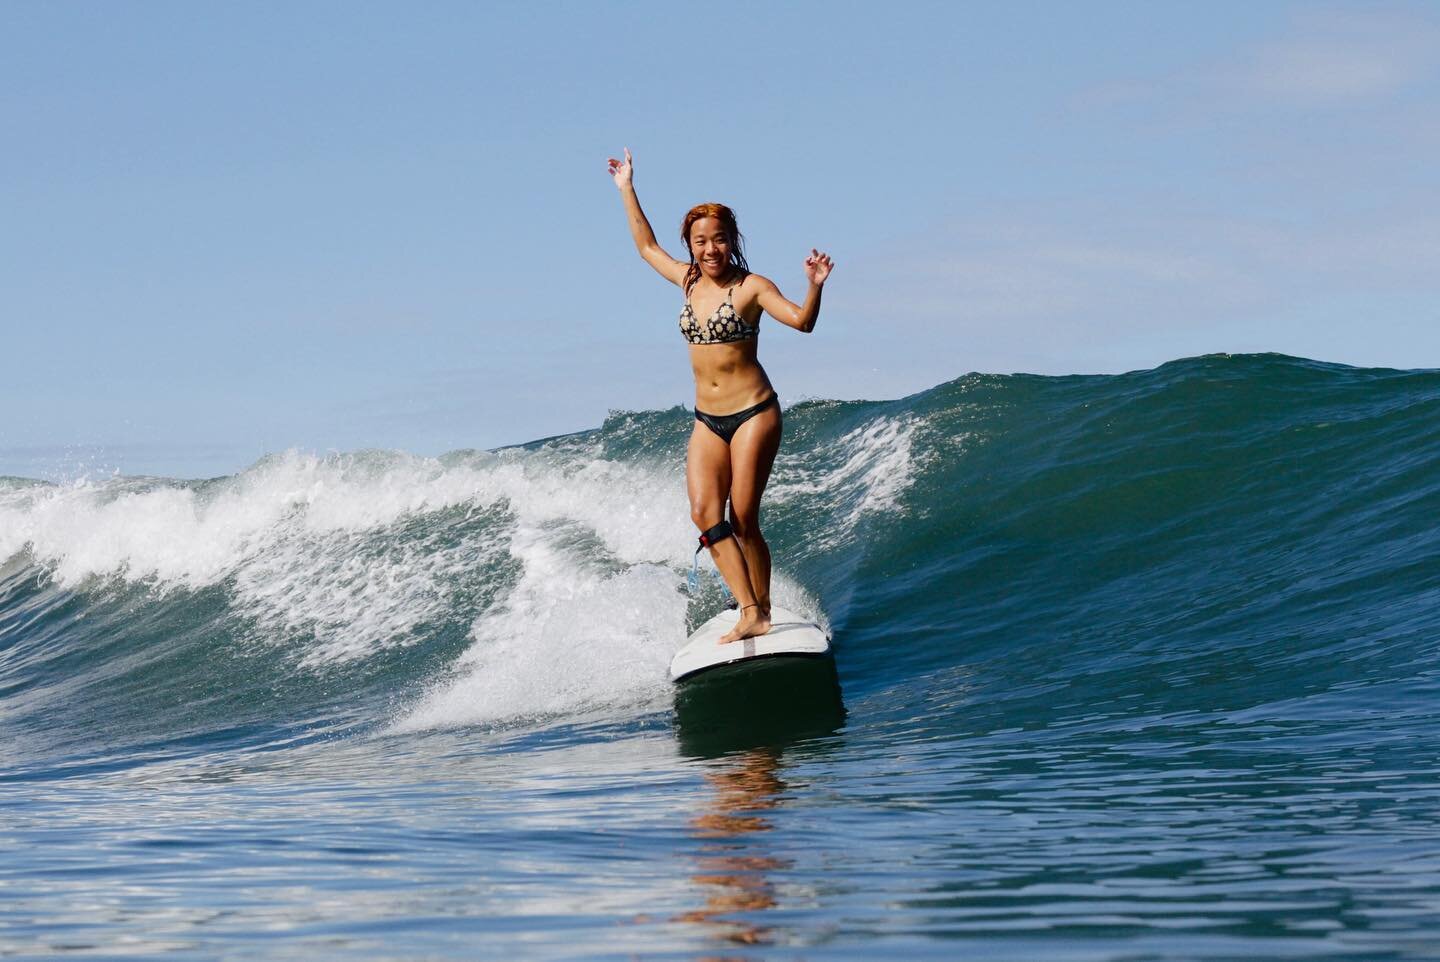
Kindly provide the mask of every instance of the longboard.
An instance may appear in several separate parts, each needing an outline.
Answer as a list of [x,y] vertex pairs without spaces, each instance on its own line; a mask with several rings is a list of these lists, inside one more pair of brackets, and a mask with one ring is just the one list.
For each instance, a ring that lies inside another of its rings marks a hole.
[[764,635],[721,644],[718,639],[732,628],[738,620],[739,612],[734,609],[723,611],[699,627],[672,659],[670,667],[671,681],[679,682],[706,670],[759,658],[780,657],[825,657],[830,653],[829,638],[818,624],[794,612],[775,606],[772,610],[772,629]]

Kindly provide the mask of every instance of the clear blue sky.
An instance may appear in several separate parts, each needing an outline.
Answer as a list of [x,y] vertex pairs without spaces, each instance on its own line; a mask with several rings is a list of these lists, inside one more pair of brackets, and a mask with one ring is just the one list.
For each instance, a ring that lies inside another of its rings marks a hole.
[[0,6],[0,391],[0,473],[58,477],[102,468],[196,476],[230,473],[269,451],[387,447],[425,454],[509,443],[596,426],[610,409],[664,408],[692,399],[676,294],[634,255],[604,159],[630,146],[641,200],[674,255],[677,220],[693,202],[719,199],[737,208],[753,266],[798,297],[803,254],[818,245],[838,261],[818,331],[808,337],[769,324],[760,355],[783,397],[897,397],[970,372],[1118,372],[1204,352],[1272,350],[1361,365],[1440,367],[1440,7],[1430,3],[734,3],[704,6],[642,3],[11,3]]

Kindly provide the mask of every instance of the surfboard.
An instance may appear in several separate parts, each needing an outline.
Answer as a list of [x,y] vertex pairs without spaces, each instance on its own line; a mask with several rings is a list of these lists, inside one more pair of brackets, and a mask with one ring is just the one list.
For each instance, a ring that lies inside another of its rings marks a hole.
[[764,635],[721,644],[718,639],[733,627],[740,614],[734,609],[723,611],[699,627],[672,659],[670,667],[671,681],[679,682],[706,670],[755,659],[780,657],[811,658],[828,656],[830,652],[829,638],[821,627],[813,621],[787,609],[772,607],[772,630]]

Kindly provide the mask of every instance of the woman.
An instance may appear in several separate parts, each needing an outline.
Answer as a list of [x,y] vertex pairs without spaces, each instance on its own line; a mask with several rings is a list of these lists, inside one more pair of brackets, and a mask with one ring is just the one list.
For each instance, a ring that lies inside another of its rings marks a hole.
[[[781,440],[782,419],[777,396],[757,358],[757,334],[762,310],[784,324],[808,334],[818,319],[822,288],[834,265],[829,256],[813,249],[803,264],[809,284],[803,307],[790,302],[769,279],[748,271],[734,214],[722,204],[701,204],[687,212],[680,231],[689,255],[689,264],[672,259],[659,245],[633,188],[633,158],[626,148],[623,161],[609,158],[609,171],[621,193],[634,243],[647,264],[686,293],[679,326],[687,341],[696,384],[695,422],[687,453],[687,483],[692,519],[741,610],[735,628],[720,639],[724,643],[769,632],[771,557],[759,526],[759,505]],[[731,509],[728,523],[724,511],[727,498]]]

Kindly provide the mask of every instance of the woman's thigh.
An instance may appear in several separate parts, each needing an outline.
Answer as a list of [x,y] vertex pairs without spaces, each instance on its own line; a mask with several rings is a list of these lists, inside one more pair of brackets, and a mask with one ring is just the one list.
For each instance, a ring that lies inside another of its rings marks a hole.
[[713,525],[724,518],[724,509],[731,485],[731,456],[729,446],[712,431],[697,420],[694,425],[687,452],[687,486],[692,515],[705,515],[704,522]]
[[744,523],[758,524],[760,499],[767,484],[780,443],[783,430],[783,420],[778,404],[761,412],[744,423],[733,437],[729,447],[731,480],[729,493],[733,514]]

